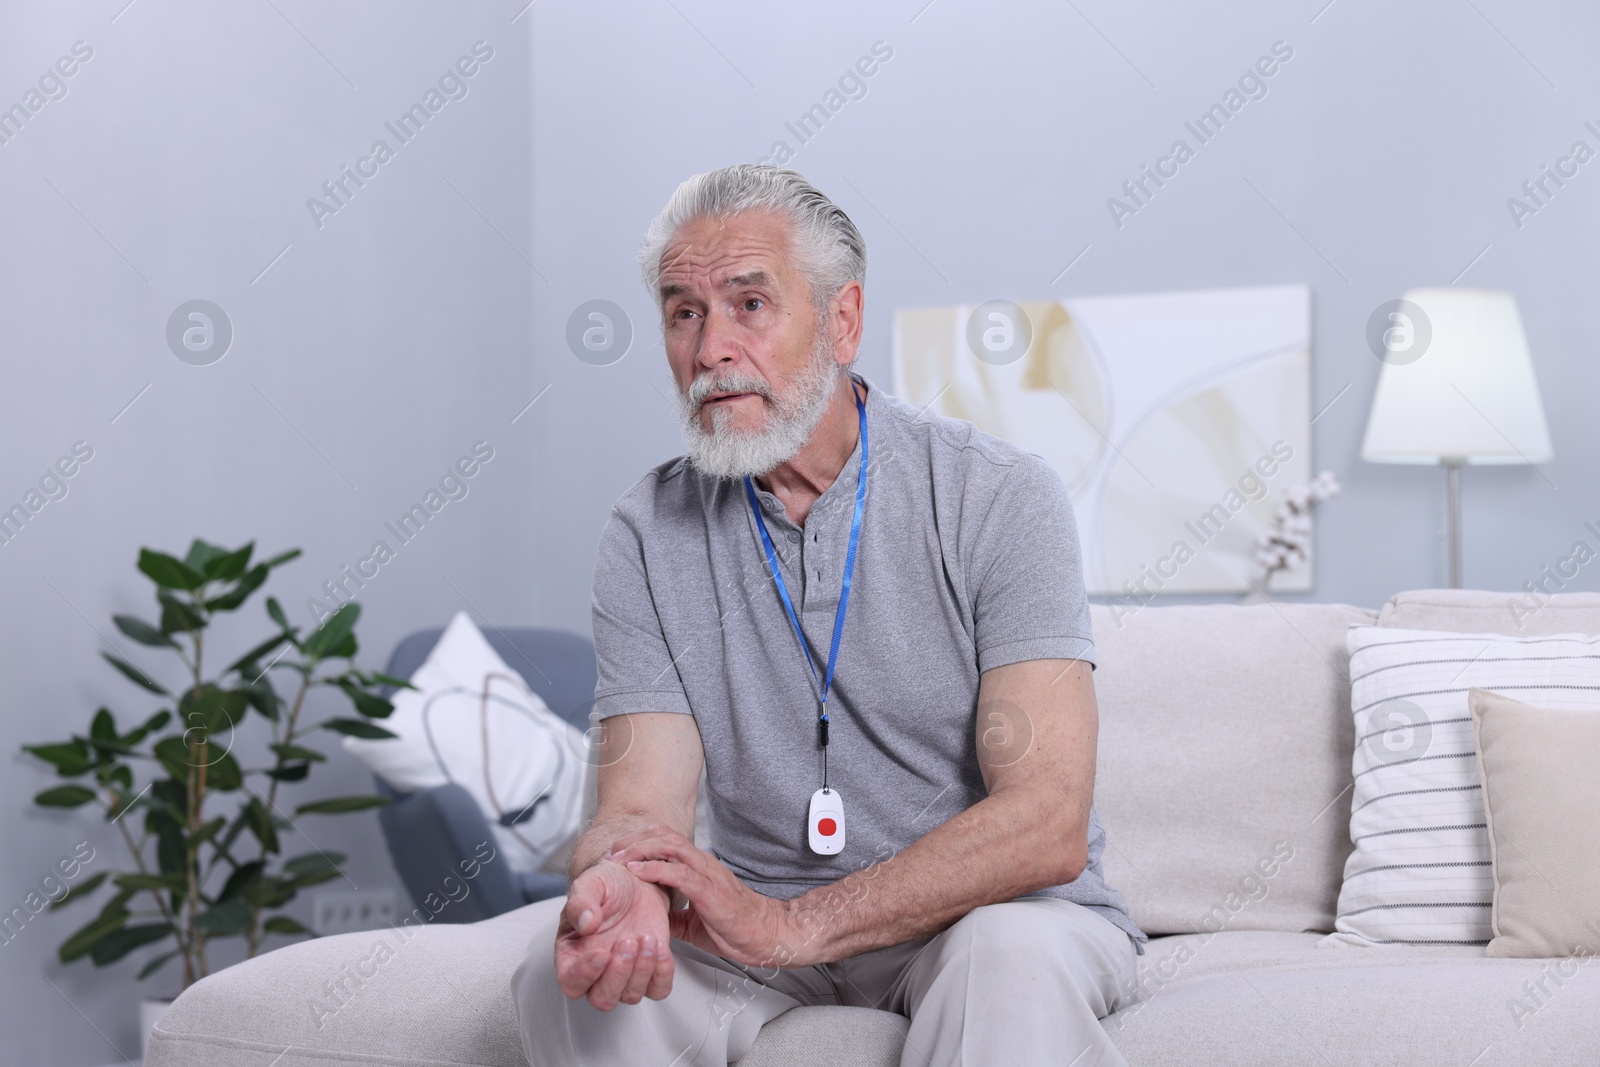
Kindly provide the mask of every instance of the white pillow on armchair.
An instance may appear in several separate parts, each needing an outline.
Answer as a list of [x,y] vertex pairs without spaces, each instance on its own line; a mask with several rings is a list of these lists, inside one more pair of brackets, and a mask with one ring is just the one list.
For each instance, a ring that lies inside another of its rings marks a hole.
[[343,746],[396,790],[408,793],[454,782],[465,788],[477,802],[493,832],[496,849],[516,872],[533,872],[561,862],[583,824],[589,762],[586,736],[554,713],[497,654],[465,612],[457,612],[426,659],[409,680],[417,688],[393,694],[394,713],[381,724],[398,737],[387,739],[344,738]]

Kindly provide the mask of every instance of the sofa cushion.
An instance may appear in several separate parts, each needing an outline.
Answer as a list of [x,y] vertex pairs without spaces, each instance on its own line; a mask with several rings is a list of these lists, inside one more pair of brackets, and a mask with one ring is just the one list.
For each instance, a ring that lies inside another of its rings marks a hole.
[[532,934],[550,908],[560,909],[564,896],[515,910],[486,921],[344,934],[290,945],[213,974],[182,993],[153,1030],[144,1063],[149,1067],[345,1067],[349,1065],[526,1067],[510,987],[511,974],[524,958]]
[[1485,959],[1482,948],[1454,946],[1397,946],[1366,949],[1317,948],[1317,935],[1228,930],[1214,936],[1194,935],[1153,940],[1140,961],[1141,999],[1102,1022],[1131,1067],[1357,1067],[1381,1063],[1415,1067],[1504,1067],[1528,1063],[1549,1067],[1588,1067],[1600,1060],[1600,967],[1593,959],[1533,960]]
[[1463,632],[1491,632],[1519,636],[1534,636],[1573,633],[1600,634],[1600,593],[1495,592],[1478,590],[1435,589],[1404,592],[1392,597],[1379,612],[1378,625],[1385,627]]
[[1468,703],[1476,733],[1478,767],[1493,864],[1493,938],[1485,952],[1492,957],[1594,956],[1600,949],[1600,791],[1600,713],[1541,708],[1481,689],[1472,689]]
[[[213,974],[181,995],[152,1031],[145,1067],[446,1067],[524,1067],[510,977],[530,949],[529,938],[565,900],[557,897],[478,923],[344,934],[291,945]],[[855,1007],[819,1006],[795,1009],[766,1026],[742,1063],[748,1067],[792,1067],[820,1063],[849,1067],[897,1067],[909,1022],[901,1016]]]
[[[1490,1067],[1504,1064],[1591,1065],[1600,1057],[1600,970],[1592,961],[1483,959],[1482,949],[1431,947],[1379,948],[1358,952],[1316,948],[1317,935],[1250,931],[1157,938],[1139,961],[1139,988],[1128,992],[1129,1005],[1101,1023],[1132,1067],[1290,1067],[1389,1063],[1420,1067]],[[387,932],[349,934],[296,944],[220,972],[192,987],[175,1003],[153,1032],[145,1067],[524,1067],[509,982],[533,932],[560,901],[545,901],[481,923],[422,928],[403,942]],[[897,1016],[854,1007],[799,1007],[768,1024],[740,1067],[895,1067],[908,1024]],[[393,953],[378,961],[375,943],[390,945]]]
[[1343,864],[1348,852],[1350,765],[1353,740],[1345,636],[1348,625],[1374,622],[1375,613],[1348,605],[1275,604],[1150,607],[1114,619],[1109,608],[1093,608],[1093,628],[1099,659],[1094,678],[1101,713],[1096,803],[1109,838],[1103,861],[1107,881],[1124,894],[1135,922],[1152,935],[1225,929],[1332,930]]

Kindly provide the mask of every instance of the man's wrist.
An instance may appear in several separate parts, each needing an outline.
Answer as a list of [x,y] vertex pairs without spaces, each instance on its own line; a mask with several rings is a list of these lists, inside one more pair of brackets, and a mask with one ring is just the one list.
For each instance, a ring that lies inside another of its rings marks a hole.
[[834,961],[830,953],[832,926],[826,920],[827,914],[824,902],[815,896],[820,892],[825,892],[826,887],[786,900],[776,901],[781,931],[778,938],[779,966],[796,968]]

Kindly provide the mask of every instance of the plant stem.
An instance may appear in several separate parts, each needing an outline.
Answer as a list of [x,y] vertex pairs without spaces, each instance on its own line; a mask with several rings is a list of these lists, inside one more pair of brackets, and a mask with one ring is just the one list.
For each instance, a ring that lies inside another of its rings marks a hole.
[[[289,745],[293,743],[295,724],[302,710],[306,696],[312,685],[313,666],[302,675],[300,685],[293,702],[285,717],[282,744]],[[252,903],[250,925],[247,934],[248,958],[254,957],[264,936],[260,929],[261,911],[260,906]],[[266,800],[266,816],[270,824],[276,809],[275,798],[281,780],[275,775],[269,775],[270,780]],[[261,842],[262,875],[265,875],[268,852],[265,842]],[[277,753],[273,770],[278,771],[284,766],[285,758],[281,753]]]
[[[187,948],[183,934],[183,928],[177,917],[169,908],[161,890],[148,890],[155,899],[162,918],[171,928],[179,948],[185,955],[185,988],[191,981],[188,972]],[[121,821],[121,814],[125,814],[126,808],[123,813],[119,813],[116,823],[133,858],[138,872],[145,875],[149,873],[142,854],[143,841],[136,843],[126,824]],[[114,801],[116,796],[113,791],[112,796]]]
[[[193,840],[201,825],[206,793],[206,759],[208,751],[208,738],[203,730],[199,742],[191,742],[188,781],[188,832],[186,844],[187,920],[189,946],[194,958],[196,977],[204,978],[210,973],[205,950],[205,935],[198,925],[201,889],[198,869],[199,851]],[[193,650],[193,699],[198,702],[203,691],[203,632],[197,629],[192,632]],[[191,981],[188,955],[186,954],[186,987]],[[195,595],[196,603],[203,604],[202,596]]]

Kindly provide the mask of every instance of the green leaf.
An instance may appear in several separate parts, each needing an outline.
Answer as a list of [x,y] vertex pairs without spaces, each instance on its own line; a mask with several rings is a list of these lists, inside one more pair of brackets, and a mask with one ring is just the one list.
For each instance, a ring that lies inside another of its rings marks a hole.
[[171,718],[171,710],[161,710],[150,717],[140,728],[147,731],[156,731],[162,729]]
[[234,870],[218,895],[217,900],[223,902],[239,897],[249,900],[249,892],[260,882],[264,869],[264,864],[257,859],[241,865]]
[[357,811],[382,806],[388,803],[388,798],[380,795],[353,795],[326,799],[301,805],[296,810],[297,815],[313,813],[341,813]]
[[166,690],[135,667],[124,660],[110,653],[101,651],[102,656],[113,666],[130,680],[148,691],[161,696],[169,695]]
[[98,915],[99,920],[109,922],[119,918],[125,918],[130,917],[126,905],[137,892],[134,890],[120,889],[107,899]]
[[348,603],[338,609],[315,630],[304,642],[304,650],[308,656],[319,659],[334,655],[350,638],[361,609],[360,604]]
[[71,808],[79,807],[94,800],[96,795],[93,790],[78,785],[64,785],[45,790],[33,797],[36,804],[46,807]]
[[187,782],[181,777],[170,777],[158,780],[152,784],[144,802],[152,812],[157,812],[181,824],[186,824],[188,820],[188,801]]
[[253,796],[247,805],[243,814],[251,831],[266,852],[277,853],[280,848],[277,832],[269,813],[258,797]]
[[234,587],[225,593],[206,602],[207,609],[213,611],[224,611],[233,610],[241,606],[250,595],[265,582],[270,572],[264,564],[258,564],[237,581]]
[[94,765],[90,758],[87,744],[81,739],[76,738],[68,742],[33,745],[22,745],[23,750],[55,766],[62,777],[70,777],[86,773],[92,769]]
[[351,699],[358,713],[369,718],[387,718],[394,710],[393,704],[388,700],[365,691],[353,685],[346,685],[341,687]]
[[[270,617],[286,632],[292,632],[297,628],[291,627],[279,602],[273,597],[268,597],[266,604],[266,609]],[[271,566],[271,560],[267,564]]]
[[199,571],[173,556],[145,548],[140,551],[138,569],[164,589],[192,590],[204,584],[204,577]]
[[117,733],[114,720],[108,708],[100,707],[92,718],[90,730],[90,739],[94,741],[116,741]]
[[192,689],[183,696],[179,703],[179,716],[190,727],[186,732],[192,742],[203,737],[207,740],[231,730],[246,714],[250,705],[249,694],[242,690],[224,690],[209,682],[197,690]]
[[251,890],[250,897],[253,903],[262,910],[281,908],[297,895],[297,887],[293,881],[274,877],[265,877],[259,884]]
[[253,675],[259,673],[256,667],[258,662],[261,658],[274,651],[287,640],[287,634],[279,633],[256,646],[241,656],[228,667],[224,673],[229,673],[242,671],[246,668],[252,668],[249,672]]
[[118,888],[139,891],[153,890],[160,891],[184,892],[187,888],[186,877],[182,872],[170,872],[159,874],[147,874],[130,872],[114,875],[113,882]]
[[320,723],[321,727],[344,735],[373,740],[393,738],[400,736],[384,728],[363,720],[341,719],[333,719]]
[[158,599],[162,605],[160,628],[167,633],[200,631],[207,625],[206,620],[193,606],[163,590],[158,592]]
[[177,647],[170,637],[157,628],[134,616],[122,614],[115,614],[112,621],[120,631],[133,640],[141,644],[152,647]]
[[213,561],[228,556],[228,550],[197,538],[192,541],[184,561],[187,566],[198,573],[204,574],[207,566]]
[[379,672],[368,672],[364,675],[370,684],[389,686],[399,689],[417,689],[408,679],[400,678]]
[[182,780],[186,779],[192,764],[191,748],[179,735],[164,738],[155,744],[152,751],[156,758],[173,777]]
[[255,681],[243,683],[240,688],[246,695],[250,706],[254,707],[265,717],[275,722],[279,719],[282,703],[265,671]]
[[214,937],[231,936],[241,934],[248,930],[252,919],[251,907],[248,901],[236,898],[217,905],[200,914],[195,921],[199,928]]
[[108,876],[109,872],[101,871],[70,887],[67,894],[51,903],[50,910],[57,910],[90,894],[100,886]]
[[301,555],[301,549],[297,548],[292,548],[273,557],[265,561],[263,564],[269,568],[275,568],[291,561]]
[[136,976],[136,980],[142,980],[154,973],[171,960],[180,955],[180,950],[174,950],[155,957],[146,963]]
[[238,549],[212,558],[201,569],[207,580],[224,581],[233,580],[245,572],[254,549],[254,542],[250,542]]
[[164,872],[184,872],[187,860],[183,830],[178,823],[167,817],[153,813],[157,838],[157,856],[160,869]]
[[197,829],[191,836],[190,841],[192,847],[197,847],[212,837],[228,823],[226,817],[219,815],[210,820]]
[[297,763],[270,768],[265,771],[266,775],[278,781],[294,782],[303,780],[309,776],[310,767],[309,763]]
[[164,939],[173,935],[173,928],[168,924],[163,922],[120,927],[97,940],[89,953],[97,966],[106,966],[119,960],[135,949]]
[[238,790],[243,784],[243,776],[241,768],[235,758],[228,752],[217,753],[213,750],[206,755],[207,788],[221,792]]
[[282,870],[285,875],[298,878],[330,871],[337,874],[341,863],[347,858],[343,853],[318,851],[302,854],[285,861]]
[[271,751],[282,759],[288,761],[324,761],[327,756],[317,751],[300,745],[276,743],[269,746]]
[[101,938],[125,925],[129,916],[125,909],[118,909],[108,916],[104,914],[81,927],[67,938],[58,948],[58,958],[61,963],[66,964],[87,954]]
[[293,935],[304,934],[310,934],[311,930],[289,916],[275,916],[266,920],[262,928],[265,933]]

